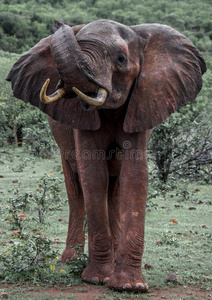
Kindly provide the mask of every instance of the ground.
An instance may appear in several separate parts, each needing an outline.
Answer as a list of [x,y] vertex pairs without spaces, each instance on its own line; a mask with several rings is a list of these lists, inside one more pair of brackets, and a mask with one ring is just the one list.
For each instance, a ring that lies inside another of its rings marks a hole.
[[139,294],[125,293],[117,293],[110,291],[107,287],[103,286],[98,286],[85,284],[74,286],[69,288],[63,287],[54,287],[48,288],[37,286],[26,286],[6,284],[0,284],[0,291],[5,291],[7,294],[9,299],[40,299],[38,300],[47,299],[57,299],[94,300],[131,299],[150,299],[154,300],[165,299],[171,300],[172,299],[181,299],[186,300],[203,299],[207,300],[212,299],[212,289],[207,291],[202,291],[197,288],[189,286],[185,286],[171,287],[167,286],[167,289],[163,290],[151,288],[148,293],[143,295]]
[[[150,288],[149,293],[143,295],[139,294],[113,292],[104,286],[94,286],[80,283],[80,273],[77,279],[70,277],[71,266],[56,261],[53,269],[50,262],[46,269],[40,269],[39,274],[31,272],[30,282],[19,272],[8,270],[7,274],[3,274],[0,261],[0,293],[14,300],[45,300],[52,299],[101,300],[150,299],[186,300],[201,299],[212,299],[212,262],[211,258],[212,240],[212,215],[212,186],[203,182],[193,182],[177,180],[176,188],[168,191],[166,195],[159,194],[157,197],[148,199],[146,215],[145,248],[143,259],[143,275]],[[5,151],[0,152],[0,203],[3,211],[0,224],[0,254],[5,251],[9,254],[11,239],[17,239],[12,233],[19,228],[12,228],[10,222],[6,220],[7,206],[8,199],[16,197],[18,187],[20,195],[26,191],[36,193],[39,188],[38,181],[45,173],[49,176],[55,176],[63,179],[59,154],[57,153],[50,159],[41,159],[28,154],[24,149],[9,148]],[[60,254],[64,251],[67,230],[68,214],[65,187],[62,188],[61,195],[61,209],[46,214],[45,224],[40,224],[36,221],[27,222],[25,227],[31,235],[41,234],[49,238],[53,243],[52,247],[57,247]],[[9,282],[24,282],[24,284],[2,284],[3,278]],[[175,275],[176,282],[166,282],[168,277]],[[19,212],[28,215],[29,211]],[[81,262],[77,270],[82,268]],[[85,250],[87,254],[87,239]],[[36,216],[36,211],[32,211]]]

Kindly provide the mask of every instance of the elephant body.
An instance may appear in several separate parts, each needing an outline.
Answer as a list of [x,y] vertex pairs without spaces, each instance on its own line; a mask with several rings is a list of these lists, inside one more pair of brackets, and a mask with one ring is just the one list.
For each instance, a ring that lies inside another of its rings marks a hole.
[[50,36],[42,40],[18,60],[11,70],[7,79],[11,81],[15,96],[38,107],[47,114],[52,133],[60,149],[70,211],[66,247],[60,259],[65,262],[76,254],[72,246],[80,244],[84,245],[85,239],[83,229],[84,212],[87,216],[88,234],[89,263],[82,275],[82,280],[91,283],[107,283],[109,287],[119,290],[147,291],[148,287],[142,276],[141,265],[144,243],[145,210],[148,186],[148,173],[146,147],[153,127],[161,123],[182,104],[194,100],[201,88],[202,82],[201,78],[206,69],[204,60],[200,53],[187,38],[168,26],[155,24],[146,24],[129,27],[110,20],[98,20],[88,24],[72,27],[63,22],[55,23],[55,32]]

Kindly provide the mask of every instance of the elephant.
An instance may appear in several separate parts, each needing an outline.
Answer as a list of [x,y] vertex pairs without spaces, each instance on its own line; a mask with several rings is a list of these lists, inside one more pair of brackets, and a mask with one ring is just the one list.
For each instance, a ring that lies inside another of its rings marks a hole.
[[55,21],[52,34],[38,42],[34,47],[20,57],[11,69],[7,78],[11,82],[14,96],[37,107],[47,115],[52,133],[60,149],[65,182],[69,203],[69,220],[66,247],[60,259],[64,263],[78,254],[72,246],[82,244],[80,251],[84,251],[85,235],[83,231],[83,224],[85,212],[87,217],[89,263],[82,273],[82,280],[87,283],[100,284],[107,284],[110,289],[130,291],[147,292],[148,286],[142,275],[142,257],[144,246],[145,211],[148,187],[147,144],[153,128],[163,122],[182,105],[195,99],[202,87],[202,76],[207,69],[203,56],[187,37],[167,25],[155,24],[145,24],[129,26],[111,20],[99,19],[86,24],[73,26],[62,20]]

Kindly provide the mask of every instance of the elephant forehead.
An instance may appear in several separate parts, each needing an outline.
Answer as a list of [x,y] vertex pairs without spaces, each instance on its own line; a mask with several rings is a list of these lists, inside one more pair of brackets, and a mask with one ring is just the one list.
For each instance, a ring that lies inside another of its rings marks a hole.
[[76,36],[78,40],[79,39],[87,37],[87,38],[92,37],[98,37],[98,39],[101,39],[107,42],[106,38],[107,39],[115,41],[120,37],[124,40],[131,40],[135,38],[136,36],[134,31],[130,28],[129,27],[117,22],[109,20],[103,20],[105,19],[101,20],[97,20],[90,23],[85,26],[80,30]]
[[103,51],[108,51],[106,52],[113,53],[117,51],[118,51],[126,53],[127,56],[129,51],[128,48],[128,43],[119,36],[113,34],[111,35],[106,39],[103,36],[95,34],[92,34],[84,36],[78,37],[77,36],[77,40],[82,49],[86,48],[84,47],[92,48],[94,51],[97,47],[100,52],[102,48]]

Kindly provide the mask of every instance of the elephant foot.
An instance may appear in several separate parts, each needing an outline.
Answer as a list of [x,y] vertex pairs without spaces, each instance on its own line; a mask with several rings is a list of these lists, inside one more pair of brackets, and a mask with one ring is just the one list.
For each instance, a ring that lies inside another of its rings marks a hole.
[[110,266],[112,265],[106,266],[97,267],[91,264],[89,264],[84,270],[82,274],[82,280],[87,283],[96,284],[107,284],[113,272],[113,267]]
[[108,287],[115,290],[120,291],[126,291],[139,292],[146,293],[148,290],[148,286],[144,280],[141,274],[141,271],[137,271],[131,270],[129,272],[126,270],[127,266],[126,268],[118,271],[115,270],[108,283]]
[[65,249],[61,256],[61,257],[60,261],[63,262],[67,263],[71,260],[69,259],[76,258],[78,257],[77,253],[79,252],[83,252],[84,248],[83,250],[84,247],[83,247],[76,251],[76,249],[69,247]]

